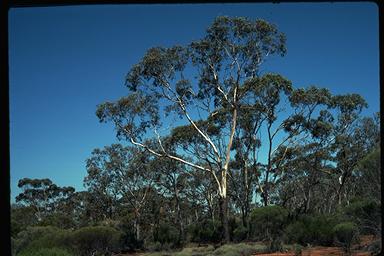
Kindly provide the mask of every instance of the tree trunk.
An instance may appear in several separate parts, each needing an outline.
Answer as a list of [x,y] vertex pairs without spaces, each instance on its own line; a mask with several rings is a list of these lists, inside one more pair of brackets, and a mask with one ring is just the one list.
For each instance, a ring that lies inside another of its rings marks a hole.
[[229,228],[228,221],[228,198],[225,196],[221,196],[220,199],[220,211],[221,223],[223,227],[223,232],[222,236],[223,240],[224,243],[228,243],[230,240]]
[[141,234],[140,233],[141,229],[140,231],[140,215],[137,209],[135,209],[135,214],[134,227],[136,240],[139,241],[140,239]]
[[175,192],[176,206],[177,212],[177,216],[179,227],[179,242],[183,241],[184,239],[184,229],[181,214],[180,204],[178,194],[177,188]]
[[264,206],[268,206],[269,202],[268,203],[269,199],[268,190],[267,186],[264,190],[263,195],[262,193],[263,197],[263,202]]

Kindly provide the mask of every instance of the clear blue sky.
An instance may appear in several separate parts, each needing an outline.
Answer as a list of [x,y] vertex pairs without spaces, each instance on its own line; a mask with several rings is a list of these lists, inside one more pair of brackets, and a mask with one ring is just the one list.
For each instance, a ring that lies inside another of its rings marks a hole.
[[148,48],[155,46],[171,46],[175,44],[185,44],[202,36],[205,30],[217,15],[244,16],[252,19],[261,18],[277,25],[280,30],[286,34],[288,53],[284,58],[269,59],[262,71],[280,73],[292,81],[295,87],[305,87],[311,85],[329,88],[333,93],[360,93],[367,101],[370,107],[363,113],[368,116],[379,110],[379,68],[378,9],[374,3],[310,3],[288,4],[213,4],[185,5],[117,5],[25,8],[11,9],[9,16],[9,50],[11,137],[11,200],[20,192],[16,183],[22,177],[39,178],[48,177],[60,186],[73,186],[78,190],[82,190],[82,180],[86,174],[85,161],[93,149],[117,142],[112,125],[99,124],[95,115],[96,105],[108,100],[115,100],[127,93],[123,80],[130,67],[138,61]]

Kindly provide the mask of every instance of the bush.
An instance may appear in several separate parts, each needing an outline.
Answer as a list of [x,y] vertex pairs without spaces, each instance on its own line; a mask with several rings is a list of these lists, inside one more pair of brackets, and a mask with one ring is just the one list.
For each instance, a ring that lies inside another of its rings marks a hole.
[[239,225],[233,232],[233,240],[237,242],[239,242],[245,240],[247,238],[248,230],[247,228],[242,225]]
[[378,203],[372,200],[355,200],[357,201],[352,201],[349,205],[345,206],[343,210],[344,214],[353,222],[357,223],[358,225],[362,227],[361,232],[363,234],[372,234],[376,235],[381,234],[381,204]]
[[119,242],[122,234],[117,230],[111,227],[101,226],[93,226],[89,227],[85,227],[75,231],[72,235],[71,238],[72,243],[75,250],[79,255],[86,256],[96,253],[96,255],[110,255],[114,251],[118,250],[120,246]]
[[142,249],[143,247],[144,241],[140,239],[138,240],[135,234],[134,226],[132,222],[132,218],[128,217],[130,216],[126,216],[122,218],[121,218],[117,225],[116,224],[116,228],[122,232],[121,240],[121,244],[123,248],[123,250],[129,250]]
[[14,251],[16,254],[28,247],[32,242],[36,241],[41,238],[46,237],[50,238],[55,236],[60,230],[58,228],[49,226],[43,227],[35,226],[37,227],[28,227],[24,230],[18,233],[15,239],[14,240]]
[[348,252],[349,252],[352,244],[353,243],[357,241],[358,233],[358,229],[355,223],[351,222],[344,222],[335,226],[333,230],[334,231],[335,239],[336,244],[341,245],[342,245],[344,249]]
[[280,234],[283,227],[287,223],[288,212],[285,208],[278,206],[267,206],[265,207],[257,208],[252,211],[251,216],[251,232],[252,236],[258,239],[266,239],[270,241],[275,239],[282,234]]
[[75,227],[75,223],[71,216],[68,215],[63,213],[53,213],[42,220],[39,224],[39,225],[44,226],[54,226],[63,229],[68,229],[74,227]]
[[[71,233],[66,230],[62,230],[57,228],[47,227],[49,228],[39,227],[34,227],[32,233],[30,229],[22,235],[26,236],[18,240],[17,248],[14,248],[14,252],[20,252],[16,255],[28,255],[34,253],[39,253],[40,249],[50,249],[54,248],[64,250],[68,253],[71,251],[70,241],[70,237]],[[45,230],[46,232],[42,233],[40,232]]]
[[291,244],[292,243],[306,244],[308,235],[309,232],[306,227],[303,221],[297,221],[290,224],[285,228],[284,233],[286,242]]
[[298,221],[292,223],[287,226],[284,231],[285,237],[286,242],[291,243],[298,243],[304,245],[309,244],[313,244],[327,246],[332,245],[334,237],[333,227],[338,224],[337,216],[331,215],[316,215],[314,216],[305,216],[301,217]]
[[217,243],[221,241],[222,233],[222,227],[221,223],[217,221],[208,220],[197,224],[190,225],[189,228],[189,232],[191,237],[191,241],[193,242],[202,243]]
[[161,247],[164,247],[164,245],[168,245],[170,247],[175,247],[175,246],[178,242],[178,230],[173,226],[172,225],[163,223],[158,226],[154,231],[154,240],[155,242],[159,242],[161,245]]
[[238,243],[240,244],[227,244],[220,247],[213,252],[213,255],[228,256],[243,256],[254,255],[255,253],[259,253],[266,252],[267,248],[264,246],[258,245],[254,245],[242,243]]
[[35,250],[30,250],[24,251],[21,253],[17,255],[19,256],[72,256],[73,254],[63,249],[62,249],[54,247],[52,248],[42,248]]

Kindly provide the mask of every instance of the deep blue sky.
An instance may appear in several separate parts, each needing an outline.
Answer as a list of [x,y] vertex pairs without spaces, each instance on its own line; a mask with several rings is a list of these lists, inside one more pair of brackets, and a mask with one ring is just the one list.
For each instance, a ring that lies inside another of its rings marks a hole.
[[244,16],[252,19],[261,18],[277,25],[280,30],[286,34],[288,53],[284,58],[270,59],[263,68],[263,72],[277,72],[291,80],[296,88],[312,85],[329,88],[333,93],[360,93],[367,101],[370,107],[363,113],[368,116],[379,110],[379,69],[378,8],[374,3],[301,3],[297,4],[237,4],[171,5],[118,5],[28,8],[11,9],[9,15],[9,49],[11,137],[11,200],[21,191],[17,187],[17,181],[22,177],[39,178],[49,178],[60,186],[73,186],[78,190],[82,190],[82,180],[86,174],[85,161],[93,149],[117,142],[112,126],[99,123],[95,115],[96,105],[108,100],[115,100],[127,93],[123,80],[130,67],[138,61],[148,48],[155,46],[171,46],[175,44],[185,44],[202,36],[205,30],[217,15]]

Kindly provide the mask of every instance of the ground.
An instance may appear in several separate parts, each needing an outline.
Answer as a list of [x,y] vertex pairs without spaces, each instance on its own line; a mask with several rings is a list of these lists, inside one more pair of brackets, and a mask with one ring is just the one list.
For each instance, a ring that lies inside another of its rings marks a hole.
[[[219,248],[215,250],[212,246],[204,247],[188,247],[179,252],[165,252],[143,253],[119,254],[114,256],[210,256],[212,255],[217,256],[222,255],[263,256],[293,256],[298,255],[288,246],[286,246],[285,252],[269,253],[256,252],[251,253],[250,248],[258,248],[261,252],[263,244],[259,243],[242,243],[240,244],[236,244],[226,245]],[[348,255],[339,247],[328,247],[317,246],[313,247],[304,247],[301,252],[301,256],[341,256]],[[378,241],[372,236],[361,236],[359,244],[355,244],[352,248],[351,255],[358,256],[369,256],[373,254],[363,250],[363,249],[373,242]]]

